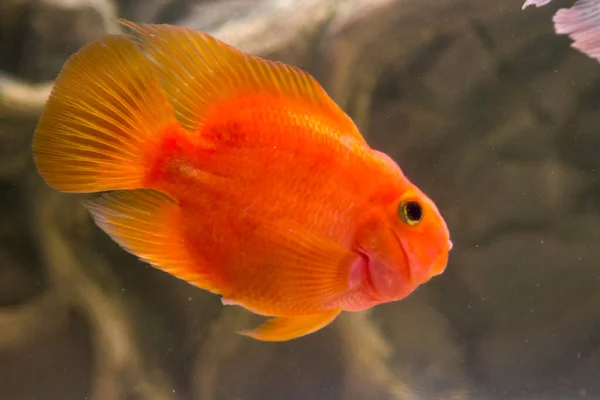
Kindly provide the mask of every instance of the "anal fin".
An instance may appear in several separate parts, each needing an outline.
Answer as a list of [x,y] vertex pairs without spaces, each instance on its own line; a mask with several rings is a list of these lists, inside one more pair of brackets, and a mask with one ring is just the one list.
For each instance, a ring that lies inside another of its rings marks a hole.
[[119,191],[106,194],[98,199],[86,202],[86,206],[91,213],[96,224],[124,249],[157,268],[197,286],[215,293],[220,293],[205,273],[206,269],[191,257],[186,247],[181,228],[183,219],[181,209],[176,201],[163,193],[152,190],[140,189],[128,191]]
[[285,341],[297,338],[314,332],[330,324],[337,316],[342,311],[339,309],[334,309],[323,313],[297,316],[293,317],[278,317],[272,318],[254,330],[240,332],[240,334],[262,341]]

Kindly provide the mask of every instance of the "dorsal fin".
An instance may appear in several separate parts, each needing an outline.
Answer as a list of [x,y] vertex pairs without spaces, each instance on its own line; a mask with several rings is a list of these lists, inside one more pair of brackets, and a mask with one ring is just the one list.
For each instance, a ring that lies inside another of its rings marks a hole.
[[128,21],[120,20],[123,25],[138,33],[141,37],[142,45],[156,65],[163,80],[163,86],[169,95],[179,119],[183,126],[191,130],[197,130],[209,113],[210,109],[229,99],[250,94],[262,94],[271,96],[277,101],[291,101],[297,109],[305,111],[329,126],[332,133],[353,138],[362,143],[366,143],[352,120],[338,107],[314,78],[300,69],[277,62],[270,61],[238,50],[216,39],[208,34],[181,27],[166,25],[139,25]]

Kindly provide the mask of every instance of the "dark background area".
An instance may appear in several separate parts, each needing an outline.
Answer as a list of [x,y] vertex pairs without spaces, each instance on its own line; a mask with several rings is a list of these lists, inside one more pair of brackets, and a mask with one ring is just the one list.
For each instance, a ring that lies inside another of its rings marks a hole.
[[[553,34],[552,13],[571,2],[556,0],[544,8],[521,10],[523,0],[223,0],[209,1],[147,0],[0,0],[0,399],[96,400],[133,399],[263,400],[600,399],[600,64],[569,47],[569,38]],[[447,271],[401,302],[375,307],[371,312],[341,315],[329,328],[287,343],[260,343],[235,334],[237,329],[252,327],[261,319],[235,307],[222,307],[217,298],[135,260],[96,228],[80,203],[86,196],[60,194],[45,186],[34,169],[31,154],[32,133],[53,81],[65,60],[82,45],[108,32],[117,33],[116,16],[140,22],[170,22],[206,31],[247,51],[300,66],[315,75],[334,99],[355,119],[370,145],[393,156],[411,179],[435,200],[448,223],[454,244]]]

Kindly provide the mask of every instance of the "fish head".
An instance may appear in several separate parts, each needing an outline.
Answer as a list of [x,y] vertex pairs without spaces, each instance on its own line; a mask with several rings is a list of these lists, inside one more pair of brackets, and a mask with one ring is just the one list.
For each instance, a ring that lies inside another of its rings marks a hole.
[[434,202],[417,188],[413,186],[412,190],[407,191],[396,203],[392,215],[391,229],[406,255],[411,284],[419,285],[425,283],[433,277],[443,273],[447,265],[449,252],[453,247],[446,223]]
[[378,302],[388,302],[398,300],[406,296],[419,286],[445,270],[452,245],[447,226],[436,205],[416,187],[411,185],[408,190],[403,191],[401,195],[385,201],[377,205],[377,217],[371,217],[369,222],[364,224],[357,236],[358,250],[366,261],[362,288]]

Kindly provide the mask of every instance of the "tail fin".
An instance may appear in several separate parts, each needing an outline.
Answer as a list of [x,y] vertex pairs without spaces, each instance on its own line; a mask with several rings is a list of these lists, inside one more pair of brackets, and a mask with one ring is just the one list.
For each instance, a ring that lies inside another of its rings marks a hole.
[[126,36],[107,36],[86,46],[70,58],[61,71],[46,107],[38,123],[33,144],[34,159],[40,174],[50,186],[65,192],[93,192],[111,190],[144,188],[147,175],[157,154],[157,150],[168,131],[182,129],[176,120],[174,112],[160,83],[159,77],[151,61],[146,58],[140,48]]
[[573,40],[572,47],[582,52],[588,56],[600,62],[600,3],[596,0],[578,0],[570,9],[560,9],[553,18],[555,30],[557,34],[567,34]]
[[[600,62],[600,2],[597,0],[577,0],[571,8],[562,8],[557,11],[553,18],[555,32],[558,34],[567,34],[573,40],[572,47],[593,58]],[[527,0],[522,7],[524,9],[531,5],[538,7],[548,4],[552,0]]]

